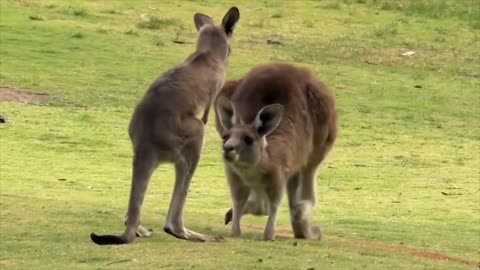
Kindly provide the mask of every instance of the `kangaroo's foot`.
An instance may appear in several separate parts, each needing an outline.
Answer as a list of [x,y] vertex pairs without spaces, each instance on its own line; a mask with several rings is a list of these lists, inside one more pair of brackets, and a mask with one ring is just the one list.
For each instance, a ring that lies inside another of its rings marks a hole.
[[196,242],[221,242],[225,239],[221,236],[212,236],[201,234],[185,228],[174,228],[176,227],[166,225],[165,227],[164,225],[164,231],[169,234],[179,239],[181,239]]

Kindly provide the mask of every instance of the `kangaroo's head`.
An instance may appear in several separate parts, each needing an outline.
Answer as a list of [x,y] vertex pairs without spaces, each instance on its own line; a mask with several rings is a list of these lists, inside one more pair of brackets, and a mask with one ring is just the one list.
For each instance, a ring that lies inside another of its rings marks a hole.
[[216,109],[221,124],[225,131],[223,135],[223,157],[225,161],[239,165],[250,166],[254,166],[261,160],[267,145],[266,136],[276,129],[280,122],[285,108],[280,104],[271,104],[264,107],[258,111],[253,123],[244,123],[237,114],[233,103],[223,96],[220,96],[216,103]]
[[215,26],[211,17],[201,13],[196,13],[194,16],[194,21],[196,28],[199,32],[199,35],[197,43],[197,52],[207,52],[212,53],[225,62],[230,52],[230,48],[228,44],[228,39],[232,36],[234,28],[239,19],[240,16],[238,8],[232,6],[228,11],[223,18],[220,26]]

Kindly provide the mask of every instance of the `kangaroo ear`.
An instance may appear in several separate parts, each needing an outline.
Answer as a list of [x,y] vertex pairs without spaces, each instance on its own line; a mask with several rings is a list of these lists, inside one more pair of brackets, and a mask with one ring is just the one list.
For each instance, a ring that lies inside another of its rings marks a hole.
[[272,104],[264,107],[258,112],[254,122],[255,127],[257,131],[260,136],[266,136],[272,132],[279,124],[283,116],[284,108],[281,104]]
[[196,13],[195,15],[194,13],[194,22],[197,30],[198,32],[201,28],[202,27],[207,24],[214,25],[212,18],[204,14],[200,13]]
[[217,100],[216,105],[216,109],[221,125],[227,130],[231,129],[236,123],[236,114],[234,106],[226,97],[222,96],[220,96]]
[[222,20],[222,27],[229,38],[232,35],[234,28],[240,17],[240,15],[239,11],[237,7],[231,7],[225,15]]

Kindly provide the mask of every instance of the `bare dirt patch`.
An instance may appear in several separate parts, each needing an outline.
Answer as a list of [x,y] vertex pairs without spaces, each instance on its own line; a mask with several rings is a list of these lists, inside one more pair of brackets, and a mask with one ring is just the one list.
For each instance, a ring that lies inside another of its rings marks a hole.
[[0,102],[11,102],[34,103],[38,103],[45,102],[51,99],[53,98],[49,95],[45,93],[36,93],[32,92],[11,87],[0,86]]
[[[440,261],[448,261],[452,263],[471,266],[480,268],[480,262],[476,262],[473,260],[468,260],[428,250],[413,247],[405,245],[395,244],[376,241],[360,238],[353,238],[349,239],[337,237],[329,236],[326,241],[331,243],[340,244],[346,244],[350,243],[364,246],[370,248],[374,248],[392,252],[399,253],[408,254],[417,257]],[[283,237],[293,237],[291,230],[283,228],[276,228],[276,234]],[[245,226],[256,231],[263,231],[263,228],[261,227],[250,225]]]

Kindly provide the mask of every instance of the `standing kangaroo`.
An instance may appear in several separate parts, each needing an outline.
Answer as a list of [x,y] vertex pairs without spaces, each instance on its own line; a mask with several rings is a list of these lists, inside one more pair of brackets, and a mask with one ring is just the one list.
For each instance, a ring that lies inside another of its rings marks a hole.
[[270,64],[259,66],[253,69],[241,79],[228,81],[217,95],[215,102],[216,127],[223,140],[223,158],[234,207],[226,215],[226,223],[232,220],[231,236],[237,237],[241,235],[240,221],[242,214],[269,215],[263,236],[264,240],[274,240],[276,218],[279,204],[285,189],[287,190],[291,222],[295,238],[320,239],[321,233],[319,227],[309,225],[310,212],[315,202],[315,172],[333,145],[337,134],[337,118],[334,97],[323,83],[316,79],[309,71],[286,64]]
[[185,229],[182,216],[189,186],[200,157],[204,133],[204,126],[207,122],[210,105],[216,93],[224,84],[227,58],[230,50],[228,41],[239,18],[239,10],[233,6],[224,16],[221,26],[216,27],[209,16],[198,13],[194,15],[194,22],[199,34],[196,51],[192,54],[182,63],[163,73],[151,85],[134,111],[129,127],[129,134],[133,147],[133,167],[131,189],[126,220],[126,229],[122,235],[101,235],[91,234],[92,241],[100,245],[129,243],[134,240],[137,230],[141,231],[140,220],[141,207],[150,177],[159,164],[169,162],[175,165],[175,183],[164,227],[164,231],[178,238],[194,241],[209,241],[218,239]]

